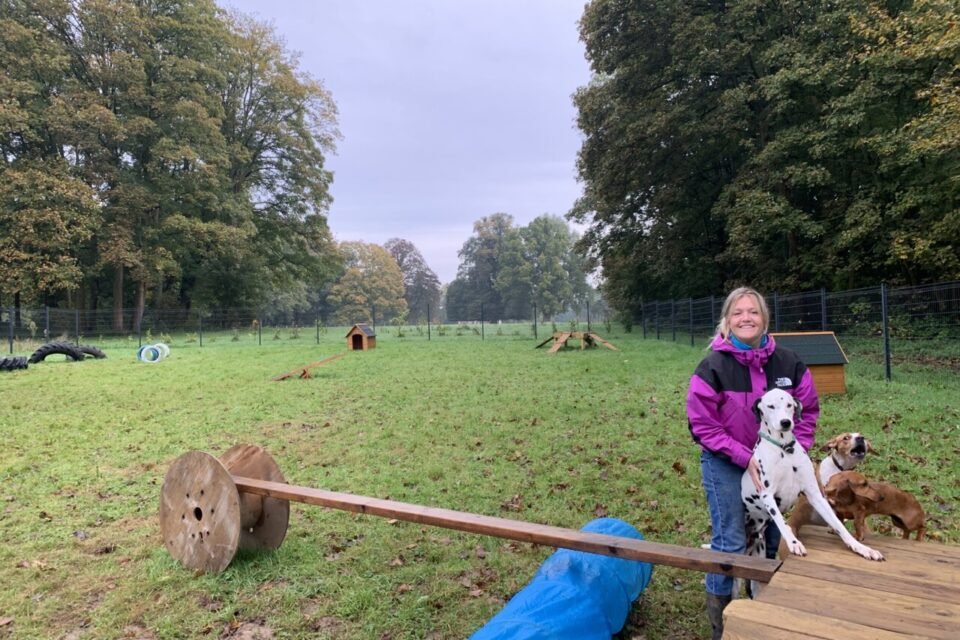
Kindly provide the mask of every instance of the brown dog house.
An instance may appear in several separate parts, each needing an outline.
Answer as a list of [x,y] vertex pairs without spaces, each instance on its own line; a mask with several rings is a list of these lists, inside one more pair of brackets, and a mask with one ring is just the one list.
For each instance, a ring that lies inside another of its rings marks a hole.
[[376,344],[376,337],[375,333],[371,327],[365,323],[356,323],[349,331],[346,335],[347,346],[348,350],[367,350],[375,348]]
[[771,333],[777,344],[795,351],[811,372],[818,394],[842,394],[846,392],[844,365],[848,363],[848,359],[841,347],[834,333],[830,331],[821,331],[817,332]]

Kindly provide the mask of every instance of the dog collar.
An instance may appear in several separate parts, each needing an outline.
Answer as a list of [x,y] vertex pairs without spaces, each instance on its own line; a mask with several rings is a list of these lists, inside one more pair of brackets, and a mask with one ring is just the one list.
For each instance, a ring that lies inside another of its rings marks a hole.
[[773,444],[779,448],[790,454],[794,453],[794,445],[796,444],[796,440],[791,441],[791,442],[784,445],[778,442],[762,432],[759,433],[760,437],[765,440]]
[[844,465],[839,462],[836,458],[834,454],[831,454],[831,458],[834,463],[838,469],[842,470],[846,470],[845,469]]

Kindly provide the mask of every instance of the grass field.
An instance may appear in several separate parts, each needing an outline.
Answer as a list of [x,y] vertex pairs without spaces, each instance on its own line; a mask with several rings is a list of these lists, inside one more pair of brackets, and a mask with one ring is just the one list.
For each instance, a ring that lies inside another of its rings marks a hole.
[[[233,348],[174,343],[170,358],[152,365],[135,360],[136,343],[101,343],[109,358],[72,363],[55,356],[26,370],[0,374],[0,429],[6,442],[0,453],[0,519],[7,538],[0,551],[0,638],[253,638],[257,632],[276,638],[464,638],[481,626],[527,583],[553,549],[293,503],[287,539],[276,553],[242,553],[220,575],[194,576],[173,560],[161,543],[157,513],[164,474],[175,458],[193,448],[219,455],[235,443],[261,444],[276,458],[289,483],[574,528],[604,514],[626,520],[654,541],[696,546],[708,540],[709,522],[700,484],[698,452],[687,431],[683,407],[688,377],[705,351],[683,344],[642,339],[635,334],[601,333],[622,351],[571,349],[551,356],[531,338],[482,341],[474,335],[417,340],[400,339],[383,329],[376,350],[348,355],[312,372],[313,378],[272,382],[274,376],[345,350],[339,332],[319,340],[280,340]],[[824,399],[819,441],[846,430],[865,431],[879,453],[862,467],[869,477],[890,481],[917,495],[927,512],[931,539],[960,543],[957,501],[960,489],[960,379],[951,371],[904,366],[888,384],[879,365],[854,359],[847,369],[848,394]],[[660,567],[618,638],[700,638],[707,634],[703,611],[702,574]],[[887,521],[870,520],[874,535],[890,532]]]

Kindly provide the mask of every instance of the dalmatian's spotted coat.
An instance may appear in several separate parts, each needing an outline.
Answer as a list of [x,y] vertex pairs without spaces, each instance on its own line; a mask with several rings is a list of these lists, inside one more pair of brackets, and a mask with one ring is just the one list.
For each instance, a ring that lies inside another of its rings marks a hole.
[[[790,509],[802,492],[820,516],[841,538],[850,549],[865,558],[872,560],[884,560],[881,553],[859,542],[850,534],[837,517],[823,495],[817,480],[812,462],[793,435],[793,427],[801,412],[801,403],[784,390],[774,389],[764,394],[756,403],[754,410],[761,424],[759,439],[752,456],[757,462],[763,490],[759,494],[748,471],[743,473],[740,492],[746,508],[746,541],[748,555],[765,556],[766,551],[763,533],[771,520],[776,524],[790,552],[803,557],[807,550],[785,521],[782,512]],[[751,582],[752,592],[755,596],[759,584]]]

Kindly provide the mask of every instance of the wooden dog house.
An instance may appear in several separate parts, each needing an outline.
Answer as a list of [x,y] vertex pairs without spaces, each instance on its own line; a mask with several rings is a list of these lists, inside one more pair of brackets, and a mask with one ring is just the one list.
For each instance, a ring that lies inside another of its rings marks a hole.
[[365,323],[357,323],[350,329],[346,335],[347,347],[350,350],[367,350],[375,348],[376,344],[376,336],[374,331]]
[[771,333],[777,344],[788,348],[796,352],[812,374],[818,393],[835,394],[842,394],[846,392],[844,366],[849,361],[832,331],[820,331],[818,332]]

